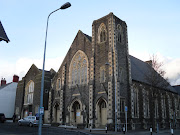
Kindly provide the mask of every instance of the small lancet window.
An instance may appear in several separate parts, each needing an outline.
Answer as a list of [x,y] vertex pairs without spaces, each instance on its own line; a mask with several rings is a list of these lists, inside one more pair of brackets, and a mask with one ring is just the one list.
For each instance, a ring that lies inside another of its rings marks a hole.
[[56,86],[57,90],[61,89],[61,79],[59,78],[58,77]]
[[122,43],[122,28],[120,24],[118,24],[117,27],[117,41],[121,43]]
[[99,32],[99,40],[100,44],[101,42],[105,42],[106,40],[106,28],[104,24],[101,24],[98,30]]

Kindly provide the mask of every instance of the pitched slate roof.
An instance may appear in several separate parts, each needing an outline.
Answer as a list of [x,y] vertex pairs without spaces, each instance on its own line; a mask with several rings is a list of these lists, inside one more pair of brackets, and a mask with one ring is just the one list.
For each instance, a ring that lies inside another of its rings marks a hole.
[[173,86],[174,90],[175,88],[176,90],[180,96],[180,85]]
[[0,90],[6,87],[12,83],[13,82],[6,84],[2,86],[0,86]]
[[[129,54],[131,65],[131,76],[133,80],[134,80],[148,84],[150,84],[145,78],[146,74],[147,76],[149,72],[150,65],[145,62],[142,61],[130,55]],[[171,91],[177,93],[176,89],[174,89],[169,83],[166,89]],[[163,78],[159,76],[162,80]]]
[[92,41],[92,37],[84,33],[83,33],[90,41],[91,43]]
[[1,21],[0,22],[0,41],[4,40],[5,41],[8,43],[10,40],[9,40],[3,27]]

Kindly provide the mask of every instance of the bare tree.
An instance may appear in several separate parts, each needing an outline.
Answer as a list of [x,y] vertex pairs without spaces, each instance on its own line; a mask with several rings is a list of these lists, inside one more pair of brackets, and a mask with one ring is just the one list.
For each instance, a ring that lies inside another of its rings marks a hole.
[[146,74],[145,73],[145,78],[146,80],[151,86],[156,87],[165,88],[169,85],[168,80],[168,78],[165,78],[165,73],[166,73],[163,69],[162,70],[163,62],[159,62],[158,58],[157,56],[153,54],[154,55],[150,56],[150,61],[148,61],[146,62],[150,65],[146,66],[149,68],[147,68],[148,70]]

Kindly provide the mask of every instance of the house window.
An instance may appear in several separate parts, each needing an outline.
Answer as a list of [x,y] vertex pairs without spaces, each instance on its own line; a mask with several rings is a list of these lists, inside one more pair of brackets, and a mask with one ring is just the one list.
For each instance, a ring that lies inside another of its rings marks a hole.
[[139,108],[138,97],[138,89],[134,88],[136,89],[133,89],[133,94],[132,92],[133,98],[133,107],[134,113],[134,117],[139,117],[139,110],[138,106]]
[[69,71],[70,75],[69,77],[70,79],[69,78],[70,82],[70,86],[76,86],[78,83],[78,85],[87,84],[88,78],[88,61],[87,57],[85,53],[79,50],[74,56],[71,62]]
[[106,29],[105,24],[102,23],[99,27],[98,32],[99,43],[105,42],[107,37],[107,33]]

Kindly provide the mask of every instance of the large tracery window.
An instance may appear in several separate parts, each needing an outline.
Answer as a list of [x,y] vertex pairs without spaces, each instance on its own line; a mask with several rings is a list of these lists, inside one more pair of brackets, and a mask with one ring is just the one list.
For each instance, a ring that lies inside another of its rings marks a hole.
[[79,85],[83,84],[87,84],[88,80],[88,61],[87,57],[85,53],[79,50],[74,56],[71,62],[69,71],[70,75],[70,86],[74,86],[78,84]]
[[105,25],[102,23],[99,27],[98,31],[98,35],[99,43],[105,42],[107,37],[107,33]]
[[34,90],[34,82],[33,81],[29,81],[27,85],[26,84],[25,92],[26,90],[25,95],[24,99],[25,97],[25,104],[33,104],[33,100]]

